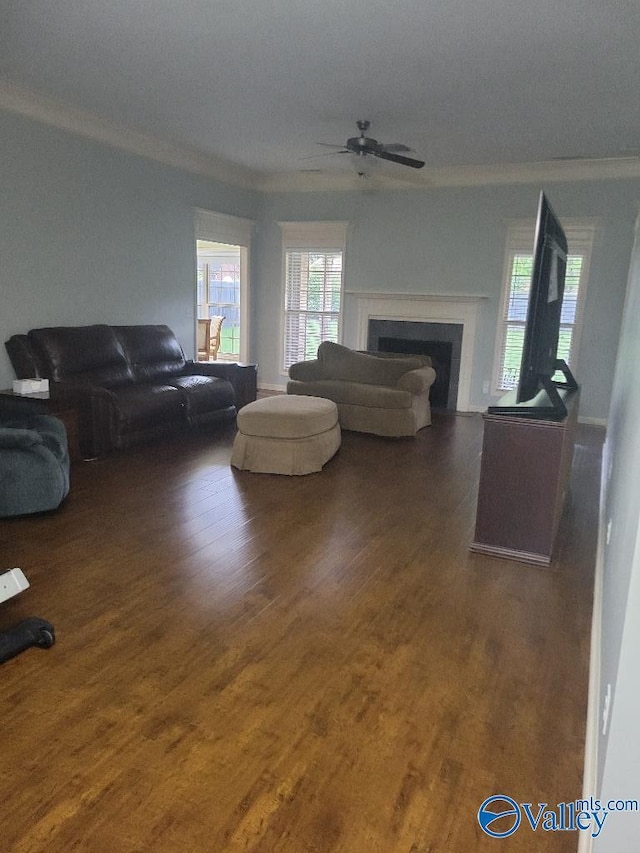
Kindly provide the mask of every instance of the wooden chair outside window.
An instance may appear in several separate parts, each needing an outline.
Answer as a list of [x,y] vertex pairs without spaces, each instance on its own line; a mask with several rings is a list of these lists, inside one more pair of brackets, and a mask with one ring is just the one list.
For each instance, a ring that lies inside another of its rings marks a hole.
[[209,358],[211,338],[211,320],[205,319],[198,319],[197,324],[197,361],[207,361]]
[[221,328],[226,316],[215,316],[211,318],[210,335],[210,358],[216,361],[221,342]]
[[220,346],[221,338],[221,329],[225,316],[215,316],[208,319],[198,319],[197,324],[197,360],[201,361],[216,360]]

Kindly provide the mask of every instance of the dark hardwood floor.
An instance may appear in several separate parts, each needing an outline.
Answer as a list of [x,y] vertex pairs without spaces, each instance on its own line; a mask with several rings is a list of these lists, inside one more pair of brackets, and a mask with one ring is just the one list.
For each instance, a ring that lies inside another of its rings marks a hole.
[[0,628],[33,614],[54,622],[58,643],[49,650],[31,649],[0,667],[1,758],[0,763],[0,847],[4,853],[259,851],[263,853],[434,853],[576,851],[578,832],[546,832],[522,826],[507,840],[486,837],[475,819],[479,806],[490,794],[507,794],[520,802],[559,804],[580,797],[602,432],[581,427],[575,454],[570,497],[550,570],[471,553],[483,418],[440,414],[415,440],[387,440],[344,432],[341,450],[320,474],[294,478],[236,472],[228,465],[234,429],[146,446],[73,467],[71,495],[57,513],[0,522],[1,568],[22,567],[32,588],[0,606]]

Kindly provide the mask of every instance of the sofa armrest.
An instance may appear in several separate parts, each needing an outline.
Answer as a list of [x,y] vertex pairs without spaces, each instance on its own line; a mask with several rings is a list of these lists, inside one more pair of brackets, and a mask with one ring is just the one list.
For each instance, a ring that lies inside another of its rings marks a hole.
[[257,399],[257,365],[232,362],[189,362],[185,367],[184,375],[203,375],[215,377],[228,381],[234,389],[237,410]]
[[397,387],[416,395],[426,393],[437,377],[435,371],[432,367],[425,367],[413,370],[406,373],[398,379]]
[[78,441],[82,457],[86,459],[102,456],[113,448],[115,399],[113,394],[108,388],[83,382],[62,381],[50,384],[50,390],[52,405],[51,410],[54,414],[67,408],[76,410],[78,423]]
[[211,376],[227,380],[233,384],[233,382],[238,372],[238,364],[235,362],[202,362],[188,361],[182,373],[184,375],[198,375]]
[[289,378],[296,381],[311,381],[320,380],[326,378],[326,372],[322,363],[319,359],[313,359],[299,362],[292,364],[289,368]]
[[15,427],[0,427],[0,449],[28,449],[36,445],[44,443],[42,437],[35,431],[31,429]]

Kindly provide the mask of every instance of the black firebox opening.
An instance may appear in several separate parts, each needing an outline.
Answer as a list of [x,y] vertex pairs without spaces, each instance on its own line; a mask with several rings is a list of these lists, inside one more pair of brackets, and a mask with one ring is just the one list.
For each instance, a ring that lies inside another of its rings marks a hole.
[[436,378],[430,392],[430,401],[433,408],[440,409],[448,409],[448,402],[453,344],[449,341],[426,341],[380,336],[378,340],[378,351],[386,352],[427,355],[431,357],[433,367],[436,373]]

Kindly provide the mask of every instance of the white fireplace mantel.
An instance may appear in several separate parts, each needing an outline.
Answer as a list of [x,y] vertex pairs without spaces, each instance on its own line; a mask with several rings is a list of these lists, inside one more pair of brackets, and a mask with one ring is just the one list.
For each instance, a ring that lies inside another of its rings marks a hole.
[[471,379],[478,310],[489,297],[481,295],[459,294],[426,294],[412,293],[408,294],[373,292],[347,292],[347,298],[354,298],[356,305],[357,349],[367,349],[368,325],[370,319],[459,324],[463,326],[461,359],[457,407],[457,411],[470,411],[470,401]]

